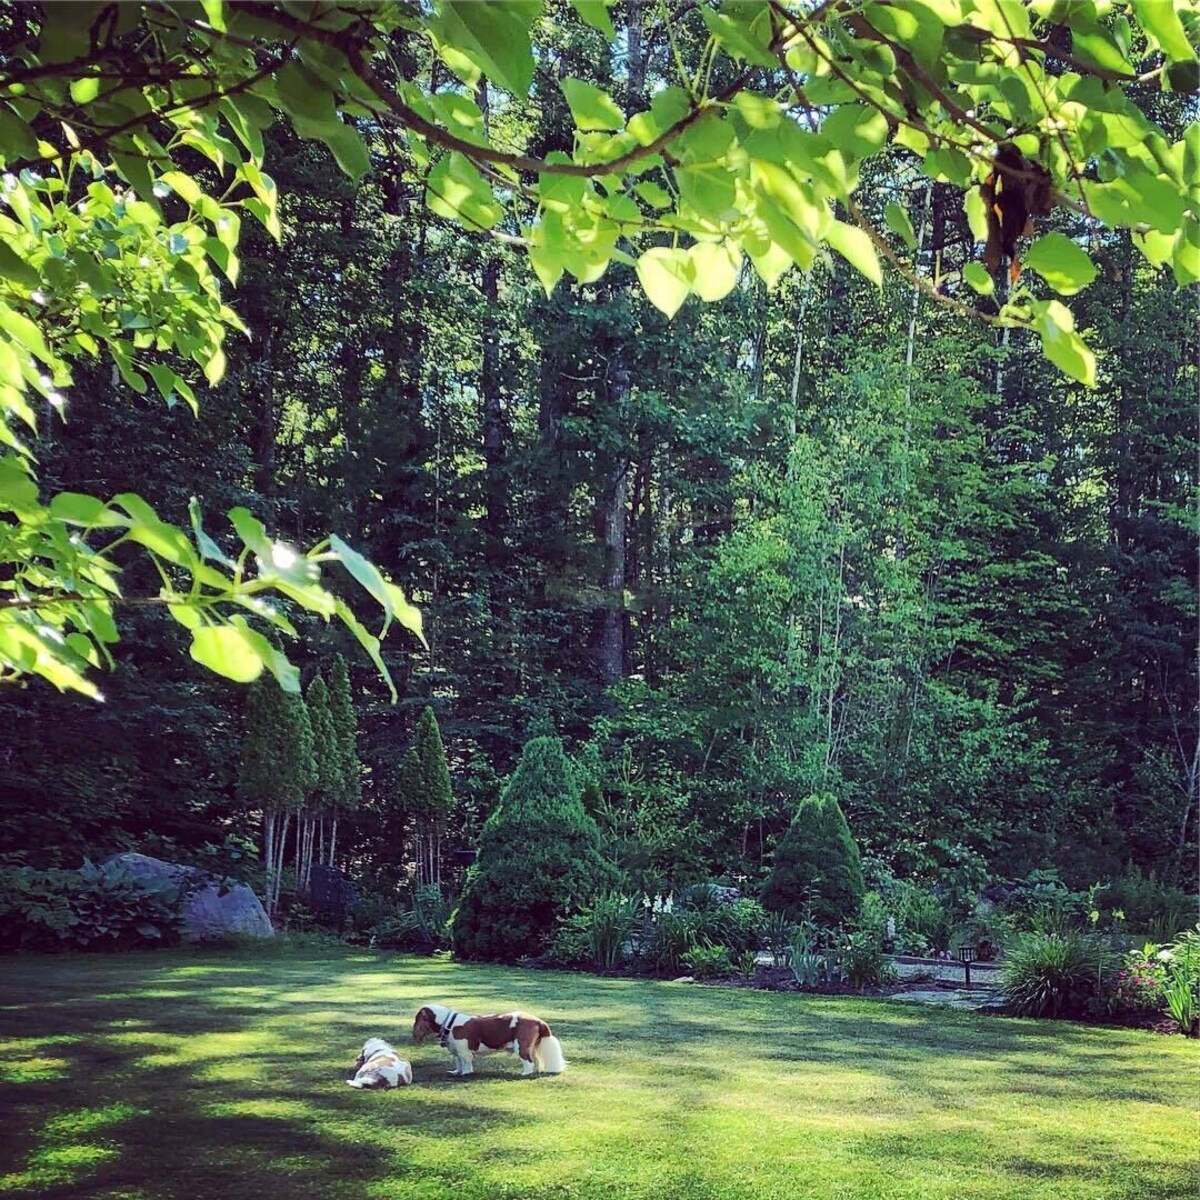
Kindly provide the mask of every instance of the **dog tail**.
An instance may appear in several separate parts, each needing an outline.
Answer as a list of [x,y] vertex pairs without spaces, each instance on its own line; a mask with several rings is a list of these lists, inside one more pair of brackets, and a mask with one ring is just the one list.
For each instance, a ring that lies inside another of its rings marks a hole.
[[557,1074],[563,1072],[567,1065],[560,1042],[556,1036],[551,1035],[540,1038],[535,1052],[543,1072],[550,1074]]

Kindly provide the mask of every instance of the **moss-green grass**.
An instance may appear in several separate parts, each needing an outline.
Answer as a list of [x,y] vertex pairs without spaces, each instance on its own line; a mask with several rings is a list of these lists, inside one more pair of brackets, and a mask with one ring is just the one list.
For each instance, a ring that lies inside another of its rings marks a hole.
[[[989,1198],[1179,1200],[1197,1195],[1197,1043],[1140,1032],[946,1012],[893,1002],[845,1000],[459,965],[447,961],[340,953],[172,953],[6,960],[0,964],[0,1196],[253,1200],[393,1197],[459,1200],[798,1197]],[[448,1056],[435,1046],[411,1047],[415,1086],[391,1092],[355,1092],[344,1083],[361,1040],[379,1034],[405,1046],[414,1010],[428,999],[483,1013],[517,1005],[546,1016],[562,1039],[570,1066],[562,1077],[522,1080],[512,1056],[489,1057],[469,1081],[447,1078]]]

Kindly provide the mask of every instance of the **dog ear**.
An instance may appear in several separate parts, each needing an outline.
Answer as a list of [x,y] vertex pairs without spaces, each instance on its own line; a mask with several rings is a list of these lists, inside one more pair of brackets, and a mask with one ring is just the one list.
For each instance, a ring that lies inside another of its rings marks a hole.
[[414,1020],[413,1031],[412,1035],[414,1042],[420,1043],[432,1030],[436,1026],[436,1022],[430,1009],[426,1006],[419,1009]]

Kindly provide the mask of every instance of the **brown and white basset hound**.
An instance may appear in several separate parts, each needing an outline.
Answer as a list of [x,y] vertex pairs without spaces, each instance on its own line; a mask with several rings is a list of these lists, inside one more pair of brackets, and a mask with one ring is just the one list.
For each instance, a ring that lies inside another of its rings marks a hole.
[[392,1088],[412,1084],[412,1068],[408,1061],[401,1058],[387,1042],[380,1038],[372,1038],[365,1043],[355,1064],[355,1075],[346,1082],[352,1087],[361,1089]]
[[430,1004],[418,1009],[413,1026],[413,1041],[419,1044],[429,1037],[436,1035],[440,1044],[449,1050],[455,1062],[450,1075],[465,1076],[474,1073],[474,1056],[505,1051],[516,1053],[522,1061],[522,1075],[529,1076],[540,1072],[550,1074],[562,1073],[566,1066],[560,1043],[544,1020],[519,1012],[488,1016],[470,1016],[442,1005]]

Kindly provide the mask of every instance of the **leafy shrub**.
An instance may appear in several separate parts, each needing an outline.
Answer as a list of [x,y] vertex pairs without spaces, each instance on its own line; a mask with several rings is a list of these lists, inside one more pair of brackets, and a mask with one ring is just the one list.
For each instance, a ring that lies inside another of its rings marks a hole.
[[788,964],[792,932],[792,923],[784,913],[767,913],[764,920],[762,936],[768,950],[771,954],[774,966],[780,967]]
[[722,945],[696,945],[682,954],[682,964],[697,980],[721,978],[727,978],[735,973],[728,948]]
[[1136,868],[1098,888],[1099,899],[1107,909],[1123,912],[1128,929],[1151,935],[1155,941],[1166,942],[1187,925],[1196,909],[1196,899],[1181,889],[1162,884],[1154,874],[1144,875]]
[[1038,932],[1044,934],[1057,934],[1081,927],[1086,921],[1092,906],[1088,893],[1070,891],[1054,870],[1034,870],[1022,880],[1012,885],[1002,906],[1016,930]]
[[618,894],[606,894],[596,898],[584,915],[588,923],[592,961],[598,968],[610,970],[620,965],[626,955],[626,947],[638,924],[638,907],[634,902]]
[[1194,1037],[1200,1035],[1200,923],[1195,929],[1184,932],[1175,943],[1157,956],[1165,964],[1166,978],[1164,991],[1167,1009],[1185,1034]]
[[888,900],[897,925],[896,948],[899,953],[922,954],[932,950],[942,952],[949,948],[952,926],[952,915],[949,905],[945,903],[930,889],[909,881],[898,881]]
[[431,884],[416,888],[405,905],[386,905],[380,911],[369,933],[370,943],[380,948],[429,953],[449,947],[449,930],[450,908],[439,887]]
[[172,943],[180,938],[182,889],[179,883],[166,878],[150,879],[135,875],[117,861],[97,865],[86,859],[78,871],[59,870],[37,871],[29,867],[7,868],[0,872],[0,944],[5,949],[119,949]]
[[1157,958],[1160,949],[1158,945],[1150,943],[1126,954],[1119,968],[1105,979],[1103,987],[1094,1004],[1094,1011],[1104,1015],[1158,1011],[1165,1010],[1165,987],[1167,976],[1164,963]]
[[816,988],[827,976],[828,959],[818,948],[818,931],[811,921],[805,920],[791,927],[788,951],[788,961],[797,984],[803,988]]
[[748,980],[752,979],[757,968],[758,956],[756,951],[748,949],[737,956],[734,962],[735,973],[742,978]]
[[766,915],[762,905],[753,899],[742,898],[732,903],[721,906],[712,916],[710,926],[703,932],[715,943],[726,945],[735,958],[748,951],[757,951],[761,946]]
[[699,922],[695,914],[676,911],[663,911],[656,915],[649,954],[651,968],[658,974],[678,975],[684,967],[684,956],[698,944],[697,929]]
[[896,981],[897,973],[880,940],[867,931],[859,930],[850,934],[841,950],[841,967],[847,983],[856,988],[877,987]]
[[599,829],[581,805],[579,781],[557,738],[541,737],[528,742],[496,808],[483,826],[476,863],[468,871],[460,904],[450,920],[454,953],[462,959],[507,960],[546,952],[559,921],[577,911],[615,883],[615,870],[601,855]]
[[1009,1009],[1016,1015],[1038,1017],[1061,1017],[1081,1014],[1100,990],[1108,962],[1108,953],[1100,939],[1076,933],[1050,933],[1030,932],[1018,936],[1008,951],[1001,975],[1001,986]]
[[988,879],[987,861],[977,852],[961,844],[950,844],[940,841],[935,844],[943,863],[937,873],[936,889],[947,912],[949,924],[964,918],[973,910]]
[[796,919],[807,909],[819,923],[833,926],[855,917],[864,892],[859,852],[837,800],[831,795],[811,795],[802,800],[790,827],[776,849],[773,869],[763,889],[762,900],[765,908]]
[[591,923],[586,912],[569,916],[561,921],[543,957],[550,964],[566,967],[583,967],[593,965],[593,951]]
[[73,871],[54,869],[41,871],[25,866],[0,868],[0,948],[6,951],[21,950],[48,950],[56,948],[69,937],[72,918],[71,897],[73,890],[79,886],[79,875]]
[[561,922],[545,956],[553,962],[569,966],[589,966],[602,970],[611,970],[620,966],[625,960],[640,919],[639,906],[633,901],[618,894],[603,894],[580,912]]

